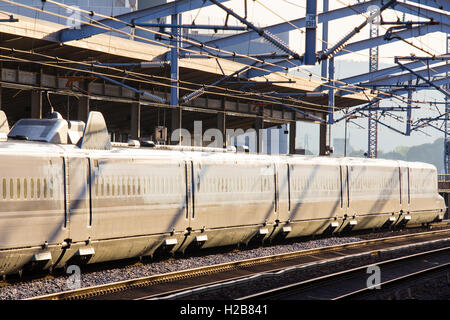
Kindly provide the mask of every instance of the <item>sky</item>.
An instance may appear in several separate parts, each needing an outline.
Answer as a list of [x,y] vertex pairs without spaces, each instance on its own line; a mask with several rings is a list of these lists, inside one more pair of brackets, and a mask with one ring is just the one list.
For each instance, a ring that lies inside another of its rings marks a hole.
[[[256,0],[247,2],[248,20],[261,27],[303,17],[305,14],[306,0]],[[432,128],[426,128],[419,132],[415,132],[409,137],[396,133],[391,130],[379,125],[378,132],[378,149],[386,152],[394,150],[398,146],[409,146],[432,142],[436,139],[443,137],[444,133]],[[368,71],[369,49],[359,52],[337,57],[335,61],[335,75],[337,79]],[[426,56],[425,53],[401,41],[381,46],[379,50],[379,63],[382,68],[394,65],[394,57],[415,54],[419,56]],[[183,15],[183,23],[190,23],[195,18],[196,24],[205,23],[221,24],[225,21],[226,13],[219,8],[212,6],[198,10],[194,10]],[[333,21],[329,23],[329,43],[334,44],[354,28],[364,21],[364,15],[356,15]],[[446,52],[445,34],[440,31],[423,36],[409,39],[415,45],[434,54],[442,54]],[[305,147],[305,140],[313,153],[318,153],[319,145],[319,125],[301,122],[297,124],[298,131],[297,147]],[[351,146],[355,149],[367,150],[367,118],[353,120],[348,127],[348,133]],[[424,90],[413,95],[413,99],[424,101],[443,101],[445,95],[435,90]],[[304,53],[304,34],[296,29],[289,34],[290,47],[300,53]],[[421,117],[433,117],[440,115],[434,106],[422,105],[420,110],[413,110],[413,121]],[[382,120],[387,124],[404,131],[406,113],[396,113],[404,123],[402,123],[388,117]],[[231,0],[224,3],[227,7],[232,8],[239,14],[244,16],[244,0]],[[403,13],[391,10],[383,12],[383,20],[388,21],[395,21],[403,18]],[[344,121],[332,126],[332,138],[344,138]],[[357,2],[346,0],[330,0],[330,10]],[[367,26],[349,41],[353,42],[367,38],[369,34],[369,27]],[[301,76],[307,70],[320,76],[320,66],[310,67],[303,66],[298,69]],[[317,30],[317,49],[321,49],[321,23]],[[399,106],[396,100],[382,102],[382,106]],[[238,21],[230,17],[228,25],[239,25]],[[417,21],[417,17],[406,15],[404,19]],[[318,13],[322,12],[322,1],[318,0]],[[381,26],[380,35],[384,34],[387,26]],[[439,105],[439,110],[443,112],[443,105]],[[335,117],[340,117],[337,113]]]

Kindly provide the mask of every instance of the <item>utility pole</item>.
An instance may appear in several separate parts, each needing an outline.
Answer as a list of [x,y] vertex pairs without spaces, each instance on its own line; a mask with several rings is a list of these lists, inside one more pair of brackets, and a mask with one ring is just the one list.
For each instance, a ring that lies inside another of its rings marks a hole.
[[[444,151],[444,172],[446,175],[450,174],[450,167],[449,169],[450,161],[450,118],[449,114],[450,110],[450,99],[446,94],[445,99],[445,122]],[[450,34],[446,33],[446,49],[448,55],[450,52]],[[450,85],[446,83],[445,87],[448,92],[450,89]],[[450,76],[450,72],[446,72],[446,76],[448,80]],[[447,64],[449,63],[447,59]],[[447,181],[447,175],[446,178]]]
[[[367,156],[370,158],[377,158],[377,151],[378,129],[378,123],[376,122],[378,115],[379,102],[376,102],[375,104],[369,107],[368,116],[369,114],[368,123],[368,151]],[[379,60],[379,46],[369,48],[369,73],[375,72],[378,70]],[[378,37],[379,31],[378,22],[381,20],[377,14],[370,22],[370,38]],[[370,13],[373,14],[374,10]]]

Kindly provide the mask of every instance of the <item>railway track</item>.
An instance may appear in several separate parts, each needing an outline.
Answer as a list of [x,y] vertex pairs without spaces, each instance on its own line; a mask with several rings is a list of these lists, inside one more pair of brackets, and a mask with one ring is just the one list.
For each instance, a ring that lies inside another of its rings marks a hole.
[[355,242],[342,245],[306,250],[221,264],[157,275],[102,285],[31,298],[30,300],[96,299],[130,299],[189,298],[198,293],[205,287],[209,290],[211,286],[219,287],[224,284],[234,281],[242,281],[261,274],[276,273],[289,268],[295,268],[301,266],[309,266],[329,262],[338,262],[344,259],[354,259],[359,260],[363,258],[378,257],[388,252],[407,247],[434,244],[438,242],[446,242],[450,246],[450,229],[425,232]]
[[[376,265],[371,264],[300,282],[240,298],[239,300],[259,299],[282,300],[334,300],[368,298],[381,294],[378,290],[387,290],[403,284],[409,284],[419,279],[444,270],[450,272],[450,247],[445,247],[440,249],[423,252],[381,262]],[[374,270],[379,270],[379,278],[380,282],[370,281],[370,275]]]
[[[37,271],[24,273],[19,276],[17,275],[10,276],[0,279],[0,288],[15,285],[40,282],[40,281],[56,279],[67,276],[65,269],[61,269],[53,270],[50,274],[48,271],[42,272]],[[147,263],[137,259],[129,259],[110,262],[105,262],[87,265],[83,266],[83,273],[88,274],[93,272],[97,272],[105,270],[138,266],[143,266]],[[444,221],[432,223],[425,228],[423,225],[410,225],[398,230],[397,229],[389,230],[394,234],[402,234],[422,232],[426,229],[430,230],[434,229],[439,230],[446,228],[450,228],[450,220],[444,220]],[[375,231],[361,230],[352,233],[351,235],[367,240],[385,236],[387,230],[377,230]],[[224,251],[218,248],[214,248],[213,251],[203,251],[204,254],[210,254],[221,253]],[[290,240],[292,241],[284,242],[286,244],[295,243],[299,240]],[[161,257],[160,261],[164,261],[171,257]]]

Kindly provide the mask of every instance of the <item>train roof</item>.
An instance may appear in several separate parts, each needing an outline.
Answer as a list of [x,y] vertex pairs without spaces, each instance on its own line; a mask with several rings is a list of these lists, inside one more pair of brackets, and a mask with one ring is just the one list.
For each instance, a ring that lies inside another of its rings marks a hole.
[[[53,113],[50,119],[23,119],[18,121],[8,134],[8,140],[0,142],[0,154],[11,153],[22,153],[26,155],[54,155],[61,156],[67,154],[77,156],[81,155],[99,157],[97,158],[108,157],[120,158],[125,157],[142,158],[170,158],[174,160],[188,159],[200,159],[213,158],[218,161],[231,159],[253,161],[264,161],[298,163],[307,163],[325,165],[334,165],[338,163],[344,165],[379,166],[407,166],[417,168],[436,168],[432,164],[420,162],[408,162],[399,160],[320,156],[306,155],[272,155],[248,153],[243,147],[215,148],[209,148],[182,146],[174,146],[156,145],[151,142],[143,141],[131,141],[127,143],[111,143],[104,119],[100,112],[91,112],[86,123],[79,121],[66,121],[57,113]],[[6,116],[0,114],[0,121],[7,124]]]
[[156,158],[169,158],[175,161],[190,159],[194,160],[213,159],[220,162],[221,160],[226,161],[231,159],[237,161],[256,161],[285,162],[303,164],[307,163],[318,165],[334,165],[339,164],[343,165],[364,166],[407,166],[413,168],[419,168],[436,169],[432,164],[420,162],[409,162],[397,160],[356,158],[352,158],[292,155],[269,155],[249,153],[233,152],[218,152],[178,150],[158,149],[150,147],[113,147],[109,150],[92,150],[80,149],[77,145],[63,144],[54,144],[42,142],[28,141],[9,141],[7,142],[0,142],[0,154],[22,153],[27,156],[33,155],[38,156],[43,156],[47,155],[58,156],[68,155],[77,156],[83,155],[98,158],[133,158],[137,160],[141,159]]

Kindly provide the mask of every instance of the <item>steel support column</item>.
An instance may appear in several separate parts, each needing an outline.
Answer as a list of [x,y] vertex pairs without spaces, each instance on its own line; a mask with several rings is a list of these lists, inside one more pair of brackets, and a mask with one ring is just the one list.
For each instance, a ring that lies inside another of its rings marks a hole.
[[85,81],[79,84],[83,87],[81,88],[84,90],[89,94],[79,97],[78,101],[77,110],[77,120],[85,121],[86,123],[90,108],[90,102],[89,97],[88,97],[90,92],[89,87],[89,85],[87,81]]
[[[171,29],[173,38],[172,37],[171,43],[172,47],[170,53],[171,77],[170,101],[170,105],[175,109],[172,109],[172,133],[177,129],[182,129],[182,109],[179,105],[179,67],[178,63],[179,57],[180,33],[180,29],[175,27]],[[181,14],[176,14],[171,16],[171,23],[174,25],[181,25]],[[181,130],[179,130],[178,143],[181,144]]]
[[[377,102],[371,106],[368,112],[368,149],[367,156],[370,158],[377,158],[377,150],[378,128],[378,122],[376,121],[378,118],[378,112],[379,102]],[[369,48],[369,73],[376,72],[378,69],[378,62],[379,46]],[[374,11],[370,15],[374,17],[372,21],[370,21],[370,39],[375,38],[379,36],[379,30],[378,21],[380,21],[379,16],[375,16]]]
[[34,118],[41,119],[42,117],[42,91],[38,90],[32,90],[31,93],[31,117]]
[[317,17],[317,0],[307,0],[306,7],[306,27],[305,44],[304,65],[315,65],[317,59],[316,56],[316,39]]
[[131,139],[138,139],[140,138],[141,124],[141,104],[138,102],[131,104],[131,129],[130,131]]
[[[410,90],[409,88],[407,97],[408,99],[407,105],[406,120],[406,136],[410,136],[411,130],[411,126],[412,120],[411,122],[412,112],[412,103],[411,105],[412,96],[413,92],[411,88]],[[411,87],[412,84],[412,81],[408,81],[408,83]]]
[[323,116],[324,122],[320,123],[319,145],[319,155],[323,156],[326,155],[327,137],[327,126],[326,122],[327,116],[325,113]]
[[[444,174],[450,174],[450,114],[449,116],[450,110],[450,97],[447,95],[445,95],[445,120],[444,125],[445,129],[444,142]],[[450,33],[446,33],[446,50],[448,55],[450,52]],[[445,87],[445,91],[450,92],[450,84],[447,83],[444,87]],[[450,76],[450,72],[447,72],[446,74],[447,82]],[[446,64],[449,64],[448,59]]]
[[[322,51],[326,51],[328,47],[328,21],[324,21],[322,24]],[[326,79],[327,77],[327,63],[328,61],[329,60],[325,59],[321,61],[321,74],[322,80]],[[328,12],[329,8],[329,0],[323,0],[323,13],[324,13]]]
[[[259,153],[263,153],[264,151],[264,133],[263,135],[264,127],[264,123],[263,118],[256,118],[255,122],[256,146],[256,152]],[[263,112],[260,112],[260,114],[263,114]]]
[[221,112],[217,113],[217,129],[220,130],[220,131],[222,135],[222,146],[216,146],[219,147],[226,147],[226,117],[225,112]]
[[87,121],[87,119],[90,109],[90,102],[88,97],[87,96],[83,96],[79,98],[78,103],[77,115],[77,119],[83,121]]
[[329,59],[329,72],[328,70],[329,78],[329,82],[330,86],[328,92],[328,122],[327,120],[328,126],[328,133],[327,146],[331,147],[331,134],[332,126],[334,123],[334,108],[335,104],[334,75],[334,59],[333,57]]
[[295,154],[296,152],[296,141],[297,131],[296,129],[297,123],[296,121],[294,122],[289,123],[289,154]]

